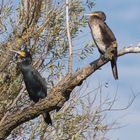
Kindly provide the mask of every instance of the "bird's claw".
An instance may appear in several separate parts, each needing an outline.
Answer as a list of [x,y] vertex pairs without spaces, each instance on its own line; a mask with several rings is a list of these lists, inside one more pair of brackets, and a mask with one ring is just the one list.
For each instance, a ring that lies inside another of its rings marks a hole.
[[114,54],[115,48],[113,47],[109,47],[111,48],[108,48],[104,56],[105,56],[106,59],[112,60],[113,56],[114,58]]

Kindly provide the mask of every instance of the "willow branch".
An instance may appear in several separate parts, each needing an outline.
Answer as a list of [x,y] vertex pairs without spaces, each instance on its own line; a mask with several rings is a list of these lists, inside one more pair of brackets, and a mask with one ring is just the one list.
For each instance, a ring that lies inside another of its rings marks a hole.
[[[45,21],[44,24],[41,25],[37,30],[33,32],[32,28],[30,28],[26,29],[26,33],[25,33],[21,36],[16,35],[18,36],[16,36],[12,39],[10,39],[10,41],[0,46],[6,46],[7,49],[18,49],[21,45],[28,41],[29,38],[32,38],[39,35],[40,34],[48,27],[48,25],[50,18],[54,13],[51,11],[50,12],[47,16]],[[8,65],[13,56],[11,55],[7,55],[4,62],[0,65],[0,72],[2,72]],[[13,47],[14,45],[14,48]]]
[[[21,96],[22,96],[25,89],[25,86],[23,86],[17,97],[16,97],[8,110],[11,110],[9,109],[13,108]],[[3,122],[7,117],[10,113],[11,112],[7,111],[4,115],[0,121],[0,127]],[[8,104],[8,106],[9,106],[9,105]]]
[[135,46],[137,47],[132,47],[132,46],[125,48],[124,48],[121,50],[120,50],[118,54],[119,56],[130,53],[140,53],[140,43],[139,43]]
[[69,20],[69,2],[70,1],[66,0],[66,25],[67,33],[69,48],[69,54],[68,67],[68,72],[71,76],[72,74],[72,42],[70,33]]
[[[33,119],[43,113],[45,110],[50,111],[56,109],[64,104],[67,100],[70,94],[75,87],[81,85],[83,81],[87,78],[102,66],[109,62],[104,56],[101,56],[100,58],[92,62],[88,65],[80,70],[76,72],[70,77],[64,79],[54,87],[51,89],[47,97],[48,98],[43,99],[39,102],[35,104],[23,109],[23,110],[13,112],[7,116],[7,118],[3,122],[0,127],[0,139],[5,139],[9,134],[10,136],[11,131],[21,124],[22,124],[32,119]],[[119,51],[118,53],[118,57],[129,53],[140,53],[140,45],[135,46],[137,47],[131,47],[125,48]]]

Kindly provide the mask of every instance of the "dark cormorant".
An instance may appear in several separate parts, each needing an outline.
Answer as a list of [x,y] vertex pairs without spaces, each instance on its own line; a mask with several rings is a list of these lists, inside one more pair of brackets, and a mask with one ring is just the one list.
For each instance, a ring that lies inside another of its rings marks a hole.
[[[31,64],[32,62],[32,57],[29,51],[25,50],[26,51],[18,51],[16,52],[20,57],[21,58],[20,69],[23,75],[24,83],[25,81],[26,88],[28,92],[30,100],[34,101],[35,103],[39,101],[41,99],[45,98],[47,95],[47,91],[46,82],[44,78],[42,78],[40,74],[37,70],[33,68]],[[52,122],[49,112],[46,111],[46,112],[42,114],[46,123],[52,125]]]

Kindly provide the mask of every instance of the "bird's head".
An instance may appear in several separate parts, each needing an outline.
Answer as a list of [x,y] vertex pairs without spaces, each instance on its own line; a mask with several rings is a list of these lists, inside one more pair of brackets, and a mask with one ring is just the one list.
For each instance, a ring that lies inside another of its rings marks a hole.
[[14,52],[20,57],[21,61],[27,61],[31,63],[32,61],[32,57],[29,51],[27,50],[16,51],[14,50],[9,50],[13,52]]
[[100,11],[96,11],[90,14],[88,14],[90,18],[90,19],[94,19],[97,18],[103,20],[101,21],[105,21],[106,20],[106,16],[104,12]]

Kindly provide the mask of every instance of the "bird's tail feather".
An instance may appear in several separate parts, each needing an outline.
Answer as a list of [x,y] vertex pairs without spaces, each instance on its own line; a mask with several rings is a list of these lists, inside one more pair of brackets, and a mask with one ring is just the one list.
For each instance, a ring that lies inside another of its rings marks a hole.
[[45,111],[47,112],[45,112],[42,114],[45,122],[49,125],[52,125],[52,122],[49,112]]
[[118,72],[117,67],[116,58],[113,58],[111,61],[112,72],[115,79],[116,81],[118,78]]

